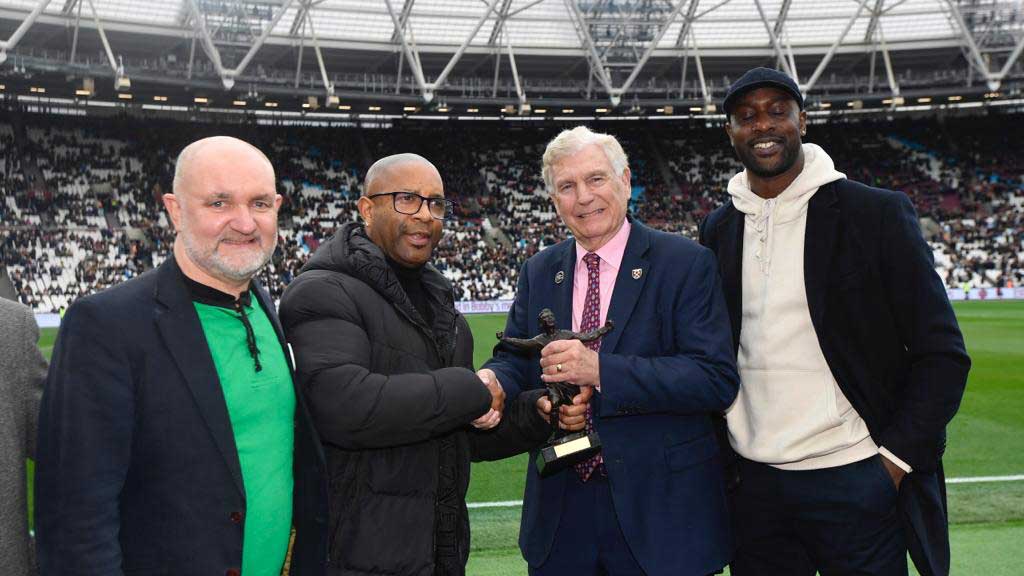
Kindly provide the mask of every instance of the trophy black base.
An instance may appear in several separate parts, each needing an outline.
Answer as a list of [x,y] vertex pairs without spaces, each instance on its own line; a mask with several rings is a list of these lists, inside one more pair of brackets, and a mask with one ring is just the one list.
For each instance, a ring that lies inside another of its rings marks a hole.
[[582,462],[597,454],[601,449],[601,443],[596,431],[588,434],[584,432],[573,433],[559,438],[544,446],[539,452],[536,458],[535,463],[541,476],[545,477]]

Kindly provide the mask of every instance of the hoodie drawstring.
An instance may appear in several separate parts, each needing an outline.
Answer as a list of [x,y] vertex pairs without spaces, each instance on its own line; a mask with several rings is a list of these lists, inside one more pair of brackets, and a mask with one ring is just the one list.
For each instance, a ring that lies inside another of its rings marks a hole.
[[759,233],[758,244],[755,249],[755,258],[759,263],[761,272],[766,276],[770,274],[770,268],[772,253],[772,232],[774,227],[773,218],[776,202],[776,198],[764,200],[760,213],[755,217],[754,222],[755,230]]

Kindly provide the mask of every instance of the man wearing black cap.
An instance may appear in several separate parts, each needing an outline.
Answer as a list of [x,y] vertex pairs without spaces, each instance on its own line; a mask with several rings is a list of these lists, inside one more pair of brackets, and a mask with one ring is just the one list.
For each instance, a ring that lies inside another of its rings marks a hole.
[[794,80],[775,70],[759,68],[747,72],[731,87],[724,101],[727,135],[745,169],[729,181],[730,202],[713,212],[701,227],[701,241],[717,253],[730,316],[741,379],[740,395],[726,413],[729,442],[736,453],[734,501],[737,548],[733,575],[907,574],[907,550],[922,574],[949,573],[949,545],[941,458],[945,445],[945,426],[958,410],[970,364],[956,320],[907,195],[848,181],[821,147],[801,142],[807,128],[802,95]]

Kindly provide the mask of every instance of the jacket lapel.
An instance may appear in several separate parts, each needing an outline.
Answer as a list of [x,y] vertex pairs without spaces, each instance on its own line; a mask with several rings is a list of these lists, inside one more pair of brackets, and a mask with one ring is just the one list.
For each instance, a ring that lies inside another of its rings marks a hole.
[[721,272],[723,289],[732,328],[734,349],[738,350],[739,336],[741,330],[742,314],[742,267],[743,239],[745,224],[744,216],[730,204],[726,216],[717,224],[715,238],[718,245],[716,252]]
[[[158,310],[155,321],[165,344],[175,361],[217,446],[223,457],[240,493],[245,494],[239,459],[227,408],[214,363],[199,319],[173,256],[170,256],[159,269],[155,298],[165,309]],[[280,329],[275,322],[275,331]]]
[[607,316],[614,324],[614,330],[602,338],[601,349],[606,352],[614,352],[621,336],[646,283],[650,264],[646,258],[650,242],[650,230],[638,222],[631,219],[631,228],[625,251],[617,275]]
[[[554,264],[549,271],[547,278],[550,279],[554,304],[552,310],[554,312],[558,328],[572,331],[573,287],[575,274],[576,256],[575,240],[570,240],[563,242],[563,252],[560,258],[553,260]],[[532,317],[531,323],[535,321]]]
[[826,334],[823,326],[830,265],[839,228],[839,215],[837,194],[834,182],[820,188],[809,202],[805,234],[804,263],[805,286],[810,314],[815,331],[819,335]]
[[254,278],[252,282],[252,291],[255,293],[257,300],[273,327],[276,335],[284,353],[291,372],[295,372],[285,335],[272,300],[262,285]]

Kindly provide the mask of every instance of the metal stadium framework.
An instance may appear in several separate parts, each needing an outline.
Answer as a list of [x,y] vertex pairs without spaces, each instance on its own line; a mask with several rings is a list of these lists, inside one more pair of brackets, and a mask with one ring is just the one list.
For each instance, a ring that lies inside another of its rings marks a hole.
[[713,113],[730,79],[753,65],[774,66],[796,78],[812,106],[857,108],[892,107],[919,97],[953,102],[1017,97],[1024,74],[1019,60],[1024,47],[1024,0],[114,0],[0,0],[0,77],[5,95],[25,92],[36,98],[90,98],[196,106],[279,107],[283,110],[357,107],[371,112],[436,113],[486,111],[511,115],[628,113],[657,108],[663,113]]

